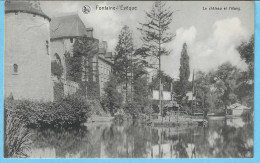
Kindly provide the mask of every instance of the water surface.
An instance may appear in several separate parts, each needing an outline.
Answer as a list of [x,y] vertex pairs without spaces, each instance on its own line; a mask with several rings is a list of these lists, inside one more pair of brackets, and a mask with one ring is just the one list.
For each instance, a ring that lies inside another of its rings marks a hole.
[[151,127],[133,124],[116,125],[112,123],[98,124],[96,123],[90,124],[85,128],[69,131],[60,131],[46,130],[42,131],[36,130],[32,130],[33,134],[33,142],[29,155],[33,158],[236,158],[253,157],[253,124],[249,122],[246,122],[239,118],[227,119],[209,120],[209,125],[206,127],[176,127],[172,128],[162,127]]

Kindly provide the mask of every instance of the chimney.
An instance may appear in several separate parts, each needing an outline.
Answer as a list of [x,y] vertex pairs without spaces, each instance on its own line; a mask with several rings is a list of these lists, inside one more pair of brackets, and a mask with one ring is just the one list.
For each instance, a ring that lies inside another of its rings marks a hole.
[[88,37],[94,38],[93,37],[93,28],[92,27],[90,28],[86,28],[87,36]]

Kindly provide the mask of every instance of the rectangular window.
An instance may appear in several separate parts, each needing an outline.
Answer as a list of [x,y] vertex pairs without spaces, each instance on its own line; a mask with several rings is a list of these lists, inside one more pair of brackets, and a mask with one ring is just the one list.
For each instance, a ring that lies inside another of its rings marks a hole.
[[46,45],[47,53],[49,56],[49,42],[50,41],[46,40]]
[[73,38],[70,38],[70,43],[73,43]]
[[19,65],[15,64],[13,66],[13,71],[16,75],[18,72],[18,66]]

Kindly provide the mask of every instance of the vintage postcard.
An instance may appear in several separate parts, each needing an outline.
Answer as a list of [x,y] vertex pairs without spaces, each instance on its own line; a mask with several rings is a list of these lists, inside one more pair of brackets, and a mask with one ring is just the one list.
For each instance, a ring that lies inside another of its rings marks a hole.
[[181,158],[254,158],[254,62],[255,32],[255,3],[251,1],[98,1],[68,1],[6,0],[4,14],[4,123],[3,158],[166,158],[170,159]]

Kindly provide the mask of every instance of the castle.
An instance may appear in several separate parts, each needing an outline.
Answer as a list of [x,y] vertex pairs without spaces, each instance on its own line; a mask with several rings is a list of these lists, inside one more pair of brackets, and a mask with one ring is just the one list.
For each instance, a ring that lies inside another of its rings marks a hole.
[[[67,76],[66,58],[65,53],[70,54],[73,58],[73,46],[77,38],[86,37],[94,40],[98,43],[97,52],[91,60],[93,72],[94,76],[90,79],[98,84],[97,91],[100,97],[103,93],[104,84],[109,80],[109,74],[112,72],[113,60],[112,52],[107,52],[107,43],[93,38],[93,28],[89,27],[87,28],[79,17],[78,15],[73,15],[51,18],[46,15],[40,8],[40,3],[36,1],[6,1],[5,6],[5,61],[4,70],[5,80],[4,91],[5,97],[11,96],[15,99],[26,99],[48,101],[54,101],[60,93],[65,96],[70,94],[74,94],[80,88],[79,83],[70,80]],[[52,73],[52,63],[55,62],[62,67],[62,75],[58,77]],[[62,84],[62,89],[54,89],[57,83]],[[84,72],[82,72],[82,81],[90,80],[85,78],[84,77]],[[83,88],[87,90],[88,92],[88,88]]]

